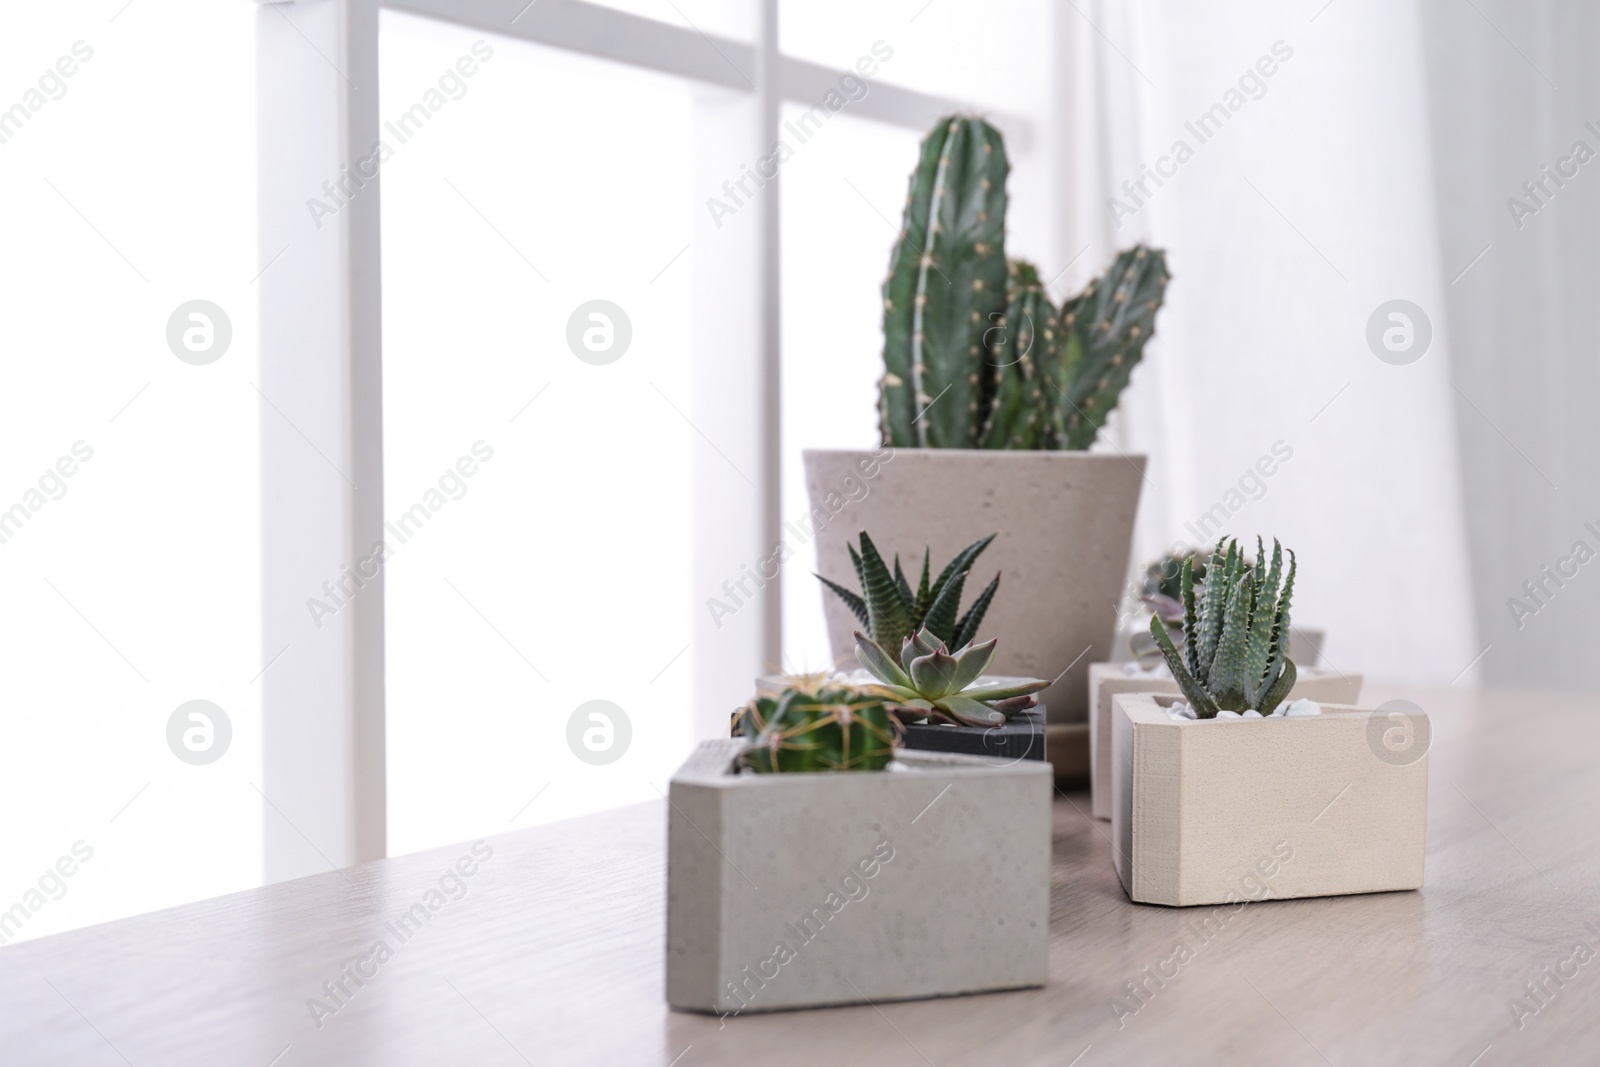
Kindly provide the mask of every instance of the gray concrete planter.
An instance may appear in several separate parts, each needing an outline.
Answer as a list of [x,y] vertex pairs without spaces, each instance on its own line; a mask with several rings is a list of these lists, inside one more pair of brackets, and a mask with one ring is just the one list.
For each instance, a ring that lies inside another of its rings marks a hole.
[[763,775],[734,773],[738,741],[702,742],[670,784],[666,992],[669,1005],[680,1010],[725,1014],[983,992],[1043,985],[1047,978],[1052,778],[1047,763],[903,751],[886,771]]
[[1417,889],[1423,885],[1426,827],[1429,720],[1420,710],[1386,712],[1324,704],[1322,714],[1300,718],[1173,720],[1164,709],[1178,697],[1135,692],[1114,698],[1112,855],[1125,892],[1136,902],[1181,906]]
[[[1180,689],[1170,674],[1125,674],[1121,664],[1091,664],[1089,675],[1090,710],[1089,735],[1091,800],[1093,816],[1105,820],[1112,819],[1112,726],[1114,697],[1126,693],[1178,694]],[[1308,667],[1300,669],[1289,699],[1310,699],[1320,703],[1353,705],[1359,702],[1363,675],[1344,675],[1330,669]]]
[[[803,453],[816,533],[818,573],[853,588],[858,583],[845,545],[865,528],[886,557],[898,551],[907,567],[919,566],[924,545],[930,545],[936,568],[979,537],[999,533],[972,570],[973,596],[997,570],[1002,574],[1000,591],[982,626],[983,636],[1000,639],[993,670],[999,674],[1050,678],[1077,661],[1065,678],[1039,695],[1051,723],[1085,721],[1087,714],[1087,666],[1110,657],[1144,470],[1144,457],[1070,452],[934,449],[867,451],[809,450]],[[853,662],[854,615],[820,586],[833,657],[840,663]]]

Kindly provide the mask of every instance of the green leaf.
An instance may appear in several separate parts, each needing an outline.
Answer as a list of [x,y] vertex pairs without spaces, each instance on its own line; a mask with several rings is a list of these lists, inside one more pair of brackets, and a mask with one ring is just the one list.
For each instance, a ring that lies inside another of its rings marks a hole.
[[1197,645],[1196,662],[1199,669],[1193,676],[1203,685],[1209,685],[1217,646],[1221,636],[1227,592],[1233,567],[1236,548],[1235,543],[1222,539],[1214,551],[1205,586],[1205,595],[1198,620],[1199,638],[1188,637],[1189,643]]
[[875,546],[866,532],[862,531],[860,535],[864,598],[868,607],[869,619],[868,627],[872,637],[881,647],[896,648],[911,630],[909,615],[894,580]]
[[1254,692],[1254,678],[1249,670],[1248,653],[1248,638],[1252,591],[1248,580],[1240,580],[1234,583],[1229,593],[1224,626],[1207,688],[1220,709],[1242,711],[1248,708]]
[[1190,674],[1199,674],[1198,657],[1197,611],[1194,586],[1193,563],[1193,555],[1184,559],[1181,572],[1181,596],[1184,607],[1185,655]]
[[908,689],[912,689],[912,680],[883,648],[866,635],[858,631],[854,635],[856,639],[856,656],[863,666],[876,678],[887,685],[896,686]]
[[1001,576],[998,573],[973,602],[967,611],[957,623],[954,646],[958,648],[966,645],[975,640],[983,618],[997,591]]
[[935,703],[936,710],[962,725],[984,727],[996,727],[1004,723],[1006,716],[983,703],[966,695],[959,694],[945,697]]
[[951,684],[951,691],[960,692],[964,690],[988,668],[993,659],[997,642],[994,638],[982,644],[968,647],[956,654],[958,666]]
[[932,604],[924,621],[924,627],[948,646],[955,646],[956,624],[957,614],[967,572],[961,572],[946,582]]
[[968,546],[959,553],[946,565],[930,590],[930,596],[934,601],[938,598],[947,583],[957,574],[965,574],[985,548],[993,541],[997,534],[991,534]]
[[929,549],[925,547],[924,559],[917,593],[912,607],[912,620],[914,627],[920,628],[926,615],[932,600],[929,580],[930,566],[930,554]]
[[1022,682],[976,687],[963,690],[963,695],[984,701],[1004,700],[1014,697],[1029,695],[1049,687],[1054,682],[1040,679],[1029,679]]
[[866,603],[858,594],[820,575],[815,575],[824,585],[835,593],[849,608],[863,626],[869,626],[869,617]]
[[1151,631],[1181,691],[1199,718],[1214,718],[1219,709],[1216,703],[1202,685],[1187,669],[1159,617],[1151,616]]
[[909,617],[914,609],[914,597],[900,565],[898,552],[893,559],[893,573],[896,585],[900,593]]
[[1264,715],[1268,715],[1287,698],[1296,681],[1297,672],[1292,660],[1285,657],[1282,672],[1268,688],[1257,708]]
[[911,662],[910,674],[916,689],[924,697],[937,700],[952,692],[952,685],[958,669],[958,661],[946,652],[937,651],[930,655],[918,657]]

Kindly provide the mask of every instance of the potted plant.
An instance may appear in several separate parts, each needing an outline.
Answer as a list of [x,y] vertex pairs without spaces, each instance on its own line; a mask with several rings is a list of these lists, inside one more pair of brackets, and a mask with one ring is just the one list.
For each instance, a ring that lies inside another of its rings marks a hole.
[[[1137,602],[1152,614],[1158,615],[1170,630],[1175,630],[1174,641],[1181,649],[1183,613],[1179,589],[1181,569],[1185,560],[1193,560],[1194,578],[1197,588],[1202,587],[1211,551],[1186,549],[1180,545],[1162,557],[1146,564],[1136,588]],[[1113,647],[1112,663],[1136,662],[1140,670],[1166,673],[1160,651],[1146,624],[1140,622],[1125,630],[1119,629],[1118,638]],[[1319,662],[1324,637],[1323,630],[1295,627],[1290,630],[1290,652],[1298,657],[1296,662],[1302,670]],[[1133,674],[1136,668],[1125,668],[1126,673]]]
[[[896,552],[891,570],[866,531],[859,532],[860,549],[846,543],[861,593],[818,575],[867,632],[854,632],[856,657],[870,678],[890,689],[898,699],[894,711],[905,726],[903,745],[915,749],[1045,760],[1044,709],[1033,695],[1050,684],[1040,679],[985,674],[997,651],[997,639],[977,645],[978,630],[999,589],[1000,575],[996,574],[963,613],[960,609],[965,583],[977,558],[996,538],[992,533],[963,548],[931,581],[931,552],[926,548],[916,589],[908,581]],[[963,684],[948,689],[949,679],[937,668],[919,663],[919,658],[935,655],[940,668],[951,659]]]
[[[1052,782],[1047,764],[972,756],[897,751],[891,696],[878,687],[827,683],[756,696],[742,712],[744,737],[703,743],[670,781],[668,817],[667,1000],[675,1009],[722,1014],[960,994],[1043,985],[1047,978]],[[951,901],[983,902],[977,907],[951,907]]]
[[1150,626],[1182,696],[1139,693],[1116,696],[1112,724],[1114,861],[1121,882],[1133,901],[1181,906],[1234,902],[1248,880],[1274,897],[1301,897],[1411,889],[1422,886],[1426,824],[1428,719],[1421,711],[1389,713],[1287,700],[1298,674],[1284,644],[1295,561],[1283,579],[1281,551],[1276,544],[1269,566],[1260,551],[1252,567],[1231,543],[1222,562],[1214,558],[1203,596],[1197,597],[1189,564],[1181,576],[1187,640],[1181,653],[1158,616]]
[[[1112,819],[1112,719],[1114,698],[1125,693],[1179,693],[1179,684],[1168,667],[1154,634],[1147,628],[1143,636],[1158,662],[1094,663],[1089,670],[1089,732],[1091,811],[1097,819]],[[1213,558],[1223,562],[1238,551],[1236,540],[1223,539],[1213,552],[1197,552],[1181,557],[1174,553],[1146,567],[1141,596],[1180,652],[1186,648],[1185,612],[1181,582],[1186,566],[1196,595],[1204,604],[1206,565]],[[1288,698],[1303,698],[1322,703],[1353,705],[1359,700],[1363,677],[1358,674],[1344,674],[1332,669],[1300,666]],[[1289,625],[1289,600],[1292,594],[1292,577],[1284,591],[1280,607],[1290,640],[1285,647],[1286,654],[1307,644],[1300,632]],[[1240,566],[1247,572],[1254,569],[1240,557]],[[1134,647],[1143,653],[1144,644]]]
[[[892,464],[878,451],[808,450],[803,457],[814,514],[860,471],[875,470],[865,497],[852,500],[853,529],[870,528],[894,545],[927,539],[936,554],[949,553],[992,530],[999,530],[988,558],[1028,593],[993,608],[990,626],[1001,642],[995,668],[1008,676],[1053,674],[1053,664],[1075,665],[1043,695],[1051,725],[1085,720],[1087,664],[1109,656],[1118,601],[1143,477],[1144,457],[1088,452],[1145,351],[1169,277],[1163,252],[1140,246],[1123,251],[1085,290],[1055,307],[1033,265],[1005,257],[1006,155],[1000,133],[981,118],[954,116],[941,119],[923,141],[884,289],[884,370],[879,389],[880,441],[895,452]],[[818,572],[833,583],[849,580],[846,523],[824,522],[817,535]],[[827,601],[825,611],[834,660],[843,661],[853,647],[851,610],[842,602]]]

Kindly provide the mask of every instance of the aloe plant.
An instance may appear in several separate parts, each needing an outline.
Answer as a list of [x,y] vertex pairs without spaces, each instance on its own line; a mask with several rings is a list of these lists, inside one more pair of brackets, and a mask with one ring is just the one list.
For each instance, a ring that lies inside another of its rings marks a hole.
[[1199,719],[1215,718],[1220,709],[1241,712],[1254,709],[1269,716],[1287,696],[1296,681],[1296,667],[1287,654],[1290,622],[1289,610],[1296,568],[1295,554],[1290,550],[1287,572],[1282,569],[1283,549],[1275,539],[1269,567],[1260,538],[1253,566],[1235,540],[1226,539],[1213,551],[1202,594],[1196,593],[1193,557],[1184,561],[1180,579],[1186,641],[1180,653],[1158,614],[1151,618],[1151,632],[1181,690]]
[[979,117],[951,116],[940,119],[922,143],[918,167],[912,172],[902,226],[884,286],[884,374],[879,386],[880,431],[883,443],[897,447],[1087,449],[1114,408],[1151,335],[1169,276],[1163,252],[1138,245],[1121,253],[1104,273],[1057,311],[1031,262],[1006,260],[1004,246],[1008,162],[1001,133]]
[[882,685],[883,690],[892,697],[891,710],[904,719],[940,718],[956,725],[997,727],[1022,711],[1039,705],[1033,694],[1051,685],[1048,680],[1032,679],[1000,685],[977,686],[973,684],[993,662],[997,641],[963,645],[953,652],[926,627],[903,641],[898,660],[876,641],[860,631],[855,632],[857,658]]
[[739,762],[758,773],[880,770],[889,763],[898,742],[898,720],[890,713],[891,696],[876,686],[856,686],[813,679],[792,679],[790,685],[777,694],[757,694],[740,713],[735,732],[747,740]]
[[846,542],[862,591],[858,593],[817,574],[820,581],[841,598],[875,641],[885,648],[898,649],[907,638],[926,628],[938,641],[955,648],[971,643],[999,587],[998,573],[962,614],[959,609],[967,577],[976,559],[997,535],[991,534],[972,543],[955,556],[930,584],[930,551],[926,548],[917,587],[913,590],[895,554],[891,571],[866,531],[859,532],[860,550]]

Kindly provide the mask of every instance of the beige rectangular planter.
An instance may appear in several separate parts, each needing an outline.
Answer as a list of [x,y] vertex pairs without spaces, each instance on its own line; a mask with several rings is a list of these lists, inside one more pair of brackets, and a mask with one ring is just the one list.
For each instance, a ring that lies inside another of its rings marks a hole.
[[[968,544],[994,532],[999,535],[974,564],[963,608],[998,571],[1001,585],[979,636],[999,639],[993,673],[1051,678],[1075,663],[1065,678],[1040,694],[1051,724],[1086,720],[1087,665],[1110,658],[1146,458],[1105,453],[902,448],[882,451],[806,450],[804,460],[816,537],[818,573],[853,589],[858,582],[846,548],[865,529],[888,561],[898,552],[908,573],[920,567],[924,546],[931,546],[932,566],[938,569]],[[819,584],[834,662],[854,665],[852,632],[860,626],[847,607]]]
[[1349,707],[1323,707],[1323,715],[1259,720],[1173,720],[1165,710],[1177,697],[1138,693],[1115,697],[1113,719],[1113,843],[1116,872],[1132,901],[1180,906],[1416,889],[1422,887],[1426,830],[1428,718],[1421,711],[1388,714]]
[[1052,776],[1047,762],[903,751],[886,771],[754,775],[733,772],[739,741],[704,742],[671,779],[668,814],[667,1001],[675,1009],[721,1014],[950,995],[1043,985],[1048,975]]
[[[1091,799],[1093,816],[1108,821],[1112,816],[1112,700],[1119,694],[1138,692],[1176,694],[1180,688],[1170,675],[1126,675],[1119,663],[1097,663],[1090,666],[1088,683],[1090,712],[1089,730]],[[1359,701],[1363,678],[1360,674],[1344,675],[1329,669],[1301,668],[1289,699],[1307,698],[1321,703],[1353,705]]]

